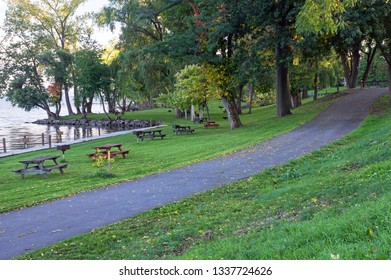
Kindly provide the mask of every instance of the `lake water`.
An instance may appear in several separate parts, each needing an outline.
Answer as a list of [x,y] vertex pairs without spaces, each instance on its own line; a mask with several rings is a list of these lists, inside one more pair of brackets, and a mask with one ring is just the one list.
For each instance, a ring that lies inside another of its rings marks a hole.
[[[42,146],[42,132],[44,135],[44,141],[46,145],[49,140],[49,135],[51,135],[52,143],[66,142],[69,141],[88,137],[101,135],[114,132],[107,128],[85,128],[69,126],[53,126],[34,124],[31,122],[41,119],[47,119],[46,111],[37,109],[27,112],[17,107],[13,107],[12,104],[4,99],[0,99],[0,153],[4,153],[3,140],[5,138],[7,152],[29,148],[36,146]],[[101,111],[100,104],[95,104],[93,112],[97,113]],[[28,140],[27,147],[24,143],[25,136]],[[66,109],[64,104],[62,107],[65,113]]]

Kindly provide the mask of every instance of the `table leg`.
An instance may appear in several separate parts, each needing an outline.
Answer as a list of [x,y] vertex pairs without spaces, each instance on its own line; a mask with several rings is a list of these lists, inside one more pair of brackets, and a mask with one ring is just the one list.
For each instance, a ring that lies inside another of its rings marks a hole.
[[107,149],[106,152],[107,152],[108,164],[108,171],[110,174],[111,170],[111,154],[110,149]]
[[[59,165],[56,159],[53,159],[54,162],[57,167]],[[63,174],[64,173],[62,169],[63,168],[58,168],[61,174]]]
[[24,165],[23,169],[21,173],[21,179],[24,179],[25,172],[28,168],[29,163],[28,165],[28,163],[24,163]]
[[44,168],[43,164],[44,162],[43,161],[38,164],[38,169],[42,171],[46,179],[48,177],[47,174],[47,173]]

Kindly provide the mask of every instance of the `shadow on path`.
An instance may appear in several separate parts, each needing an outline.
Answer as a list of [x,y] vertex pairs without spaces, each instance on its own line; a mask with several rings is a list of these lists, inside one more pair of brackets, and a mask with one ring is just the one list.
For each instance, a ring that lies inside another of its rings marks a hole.
[[310,122],[295,130],[253,147],[222,157],[163,173],[154,175],[66,198],[37,206],[7,213],[0,215],[0,259],[10,259],[16,256],[54,244],[61,240],[88,232],[95,228],[119,221],[155,207],[179,200],[192,195],[235,181],[248,177],[269,167],[276,166],[309,153],[346,135],[358,127],[367,115],[373,101],[385,93],[386,89],[368,89],[351,94],[342,98]]

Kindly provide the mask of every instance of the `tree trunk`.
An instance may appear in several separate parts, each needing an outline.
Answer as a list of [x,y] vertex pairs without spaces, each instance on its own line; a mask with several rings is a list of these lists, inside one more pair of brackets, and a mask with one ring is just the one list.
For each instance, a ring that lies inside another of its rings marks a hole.
[[50,109],[50,106],[45,102],[41,105],[43,106],[38,106],[41,108],[45,110],[47,114],[49,119],[55,119],[59,118],[57,116],[57,109],[56,112],[52,112]]
[[227,112],[228,120],[229,120],[231,129],[236,128],[242,127],[243,125],[241,122],[237,109],[236,105],[234,100],[233,100],[229,97],[222,97],[222,101],[225,108]]
[[351,54],[351,58],[349,59],[347,54],[342,54],[341,57],[342,62],[343,66],[345,79],[347,83],[347,87],[350,88],[356,88],[358,79],[359,72],[360,58],[361,58],[360,53],[361,43],[357,44]]
[[238,112],[238,114],[242,114],[242,104],[241,106],[242,102],[243,92],[244,85],[239,85],[237,88],[237,97],[236,104]]
[[314,92],[313,99],[315,102],[318,98],[318,86],[319,88],[318,80],[318,76],[319,76],[318,72],[315,73],[314,82]]
[[303,86],[302,93],[302,99],[308,98],[309,96],[308,92],[308,88],[306,85],[304,88]]
[[299,89],[296,89],[294,93],[291,96],[291,101],[292,107],[293,109],[297,108],[302,105],[301,100],[301,94]]
[[[89,98],[89,99],[86,103],[86,112],[90,114],[92,113],[93,98]],[[103,105],[104,107],[104,104]]]
[[202,105],[200,106],[199,107],[198,113],[199,111],[198,115],[199,113],[198,117],[200,121],[203,120],[203,106]]
[[70,116],[74,115],[74,112],[73,112],[69,96],[69,88],[67,83],[65,83],[64,86],[65,98],[66,104],[68,111],[68,115]]
[[248,92],[250,99],[249,106],[248,104],[249,108],[249,114],[253,113],[252,112],[253,101],[254,95],[254,85],[253,83],[249,83],[248,86]]
[[374,61],[374,59],[376,55],[377,47],[372,48],[374,49],[370,49],[369,53],[367,53],[367,64],[363,75],[361,79],[364,85],[367,80],[370,72],[370,71]]
[[194,121],[196,120],[195,107],[192,103],[191,108],[191,121],[195,122]]
[[277,116],[279,117],[286,116],[291,114],[290,108],[290,104],[289,75],[288,68],[286,60],[288,57],[289,47],[285,46],[279,46],[276,48],[277,70],[276,84],[277,98]]
[[180,109],[176,108],[175,111],[175,118],[179,118],[178,119],[183,117],[184,115],[182,111]]

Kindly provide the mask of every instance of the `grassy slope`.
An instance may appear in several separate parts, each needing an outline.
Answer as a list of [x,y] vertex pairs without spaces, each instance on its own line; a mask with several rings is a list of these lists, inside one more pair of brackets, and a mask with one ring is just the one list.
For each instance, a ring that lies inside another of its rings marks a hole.
[[[24,258],[43,259],[330,259],[334,258],[347,259],[391,259],[391,223],[390,218],[391,202],[391,148],[391,112],[386,98],[377,103],[377,114],[371,115],[360,128],[349,136],[314,153],[276,168],[269,169],[250,178],[162,207],[154,209],[122,222],[96,230],[88,234],[76,237],[40,251],[24,256]],[[205,237],[206,231],[212,231],[212,238]]]
[[[136,119],[162,119],[164,123],[168,125],[163,131],[168,135],[164,140],[146,140],[137,144],[135,136],[131,134],[72,145],[70,150],[65,153],[68,166],[62,176],[56,169],[46,178],[40,175],[26,175],[24,181],[10,171],[23,167],[18,161],[27,158],[48,154],[62,154],[54,148],[46,151],[41,151],[0,159],[0,212],[6,212],[11,210],[34,205],[77,193],[160,172],[168,170],[231,152],[260,142],[287,131],[291,130],[315,116],[332,102],[332,99],[325,99],[315,103],[309,103],[294,111],[294,115],[284,118],[275,118],[275,106],[255,109],[251,115],[245,114],[241,117],[245,127],[240,129],[230,130],[228,122],[222,119],[223,114],[217,103],[211,106],[212,116],[221,126],[217,129],[206,129],[201,125],[195,125],[190,121],[174,119],[173,114],[166,109],[161,109],[132,113],[127,113],[125,117]],[[108,177],[102,177],[98,168],[92,166],[93,161],[85,155],[94,152],[93,146],[108,143],[123,143],[123,149],[130,149],[130,156],[126,159],[118,158],[112,166],[112,173],[116,176]],[[174,135],[171,127],[174,123],[191,125],[197,131],[192,135]]]

